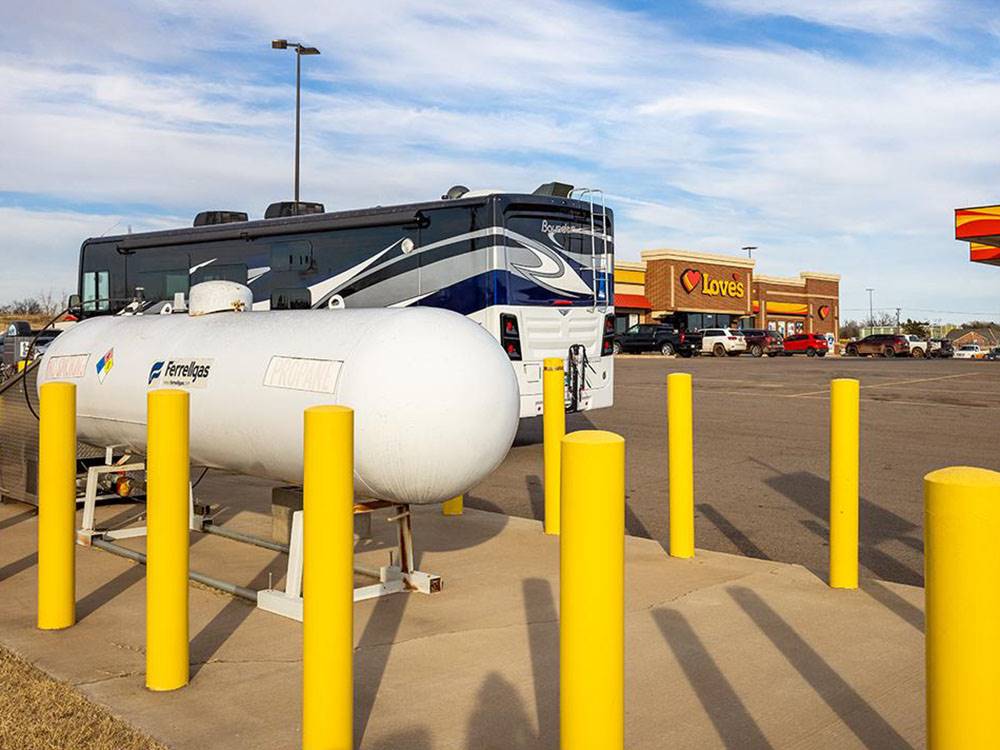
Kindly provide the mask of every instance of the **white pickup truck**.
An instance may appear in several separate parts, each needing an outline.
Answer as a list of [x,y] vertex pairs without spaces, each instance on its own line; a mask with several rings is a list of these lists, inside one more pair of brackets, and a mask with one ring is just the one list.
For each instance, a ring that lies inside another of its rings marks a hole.
[[977,344],[965,344],[955,351],[953,357],[956,359],[985,359],[987,355],[987,351],[983,349]]
[[906,338],[910,345],[910,355],[915,358],[923,358],[927,356],[929,351],[929,342],[913,334],[904,334],[903,337]]

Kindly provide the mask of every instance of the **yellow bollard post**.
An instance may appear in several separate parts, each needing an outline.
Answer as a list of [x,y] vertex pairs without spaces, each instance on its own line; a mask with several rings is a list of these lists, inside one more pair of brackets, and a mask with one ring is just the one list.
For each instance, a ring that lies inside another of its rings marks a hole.
[[924,477],[925,588],[927,724],[927,749],[934,750],[995,747],[1000,733],[1000,595],[1000,546],[1000,473],[979,468],[953,467],[933,471]]
[[170,691],[185,686],[189,680],[189,394],[182,390],[162,389],[150,391],[147,396],[147,559],[146,582],[146,688],[155,691]]
[[458,495],[456,497],[442,503],[442,514],[446,516],[457,516],[462,515],[464,506],[464,495]]
[[561,486],[560,469],[561,442],[565,434],[565,387],[564,364],[561,358],[544,358],[543,367],[543,435],[544,487],[544,512],[543,527],[546,534],[558,535],[560,531],[560,490]]
[[830,447],[830,572],[829,585],[833,588],[856,589],[858,585],[859,490],[859,381],[855,379],[834,379],[831,384]]
[[625,442],[621,436],[609,432],[589,430],[570,433],[562,440],[562,526],[560,542],[560,719],[561,747],[565,750],[621,750],[624,745],[624,487]]
[[49,382],[42,385],[40,395],[39,450],[38,463],[38,595],[37,628],[45,630],[65,629],[75,624],[75,542],[76,498],[76,385],[64,382]]
[[353,746],[353,456],[353,409],[341,406],[316,406],[305,410],[304,455],[303,574],[303,750],[351,750]]
[[669,524],[669,554],[674,557],[689,558],[694,557],[694,498],[692,376],[687,373],[673,373],[667,376]]

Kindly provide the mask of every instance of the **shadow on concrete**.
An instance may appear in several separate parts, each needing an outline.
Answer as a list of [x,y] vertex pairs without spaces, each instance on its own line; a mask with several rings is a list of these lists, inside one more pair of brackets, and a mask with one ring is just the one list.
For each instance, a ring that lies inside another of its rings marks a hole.
[[492,672],[484,680],[478,692],[478,703],[468,721],[465,747],[480,750],[523,750],[547,747],[555,749],[556,745],[547,746],[540,744],[539,739],[532,734],[530,721],[524,704],[514,686],[498,673]]
[[37,563],[37,552],[33,552],[20,559],[8,564],[0,569],[0,581],[5,580],[25,570],[35,566]]
[[354,653],[354,728],[355,746],[359,747],[363,740],[391,652],[392,647],[399,630],[410,594],[382,596],[376,600]]
[[544,504],[544,483],[542,478],[538,475],[533,474],[524,476],[533,520],[544,522],[545,511]]
[[[489,501],[467,493],[464,502],[466,507],[487,511],[496,515],[484,522],[477,519],[477,523],[463,523],[463,516],[456,516],[445,519],[461,527],[456,534],[444,529],[439,533],[425,533],[421,527],[419,517],[414,518],[413,531],[415,551],[441,552],[472,548],[482,544],[498,535],[508,525],[508,516],[500,507]],[[441,513],[440,506],[434,506],[436,513]]]
[[[145,578],[145,565],[137,563],[131,563],[130,567],[80,599],[77,604],[77,617],[80,621],[92,614],[100,607],[106,604],[129,588]],[[135,520],[137,511],[132,508],[97,526],[104,529],[115,529],[127,527]],[[191,532],[189,536],[189,549],[208,535]]]
[[37,516],[37,509],[32,509],[18,513],[4,519],[0,520],[0,530],[6,529],[30,518]]
[[[897,582],[913,585],[923,585],[922,570],[915,569],[877,548],[883,541],[898,541],[922,554],[923,547],[919,528],[913,523],[861,496],[859,502],[860,526],[860,543],[859,556],[860,564],[878,577]],[[829,493],[829,482],[816,474],[804,471],[779,474],[774,467],[758,462],[775,471],[776,475],[765,480],[766,484],[780,493],[814,516],[818,522],[814,525],[803,522],[806,527],[824,537],[828,537]]]
[[719,531],[727,538],[742,555],[763,560],[772,560],[769,556],[748,537],[734,525],[720,512],[712,505],[708,503],[700,503],[695,506],[707,520],[714,524]]
[[625,527],[627,535],[652,539],[652,535],[638,516],[631,508],[626,499],[625,510]]
[[[254,604],[242,599],[233,597],[191,640],[189,655],[191,666],[191,680],[195,677],[201,669],[225,643],[256,608]],[[271,574],[276,579],[285,573],[285,555],[279,552],[254,578],[247,586],[257,591],[265,587]]]
[[370,747],[374,750],[425,750],[431,750],[432,746],[431,736],[425,728],[415,728],[395,733],[380,740]]
[[752,590],[742,587],[731,587],[726,590],[775,647],[858,738],[865,747],[892,750],[911,747],[873,707],[868,703],[779,615]]
[[[513,444],[514,447],[532,445],[539,445],[543,443],[544,433],[542,416],[524,418],[520,420]],[[572,413],[566,415],[566,432],[597,429],[594,424],[586,413]]]
[[772,747],[729,682],[725,677],[702,642],[686,620],[679,612],[669,609],[661,609],[652,611],[652,617],[658,626],[726,748],[755,749]]
[[81,621],[122,593],[145,578],[145,565],[137,563],[130,563],[130,567],[114,578],[108,581],[78,600],[76,607],[77,620]]
[[523,596],[527,621],[539,742],[542,747],[557,747],[559,739],[559,624],[551,582],[545,579],[529,578],[522,582]]
[[925,625],[924,614],[922,610],[905,599],[881,582],[872,580],[864,580],[861,585],[862,589],[870,596],[923,634]]

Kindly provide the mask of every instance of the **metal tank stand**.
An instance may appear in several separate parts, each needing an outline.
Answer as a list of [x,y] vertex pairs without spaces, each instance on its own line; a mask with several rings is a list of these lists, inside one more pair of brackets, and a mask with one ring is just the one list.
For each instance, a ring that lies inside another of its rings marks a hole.
[[[355,588],[353,597],[355,602],[409,590],[427,594],[441,591],[442,584],[441,577],[414,569],[411,513],[408,505],[391,503],[386,501],[372,501],[354,504],[354,514],[369,514],[376,510],[392,508],[395,513],[386,520],[397,524],[397,546],[389,551],[389,565],[374,567],[355,564],[354,572],[377,580],[379,582]],[[268,589],[257,592],[257,606],[264,610],[300,621],[303,617],[302,581],[303,561],[303,511],[295,511],[293,515],[287,572],[284,590]]]

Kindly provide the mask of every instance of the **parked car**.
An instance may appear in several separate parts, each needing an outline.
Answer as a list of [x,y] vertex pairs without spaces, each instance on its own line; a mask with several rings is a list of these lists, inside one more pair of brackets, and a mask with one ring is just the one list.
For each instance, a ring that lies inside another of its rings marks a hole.
[[741,329],[740,331],[745,339],[748,353],[755,357],[760,357],[765,354],[772,357],[782,353],[783,351],[781,335],[774,331],[763,329]]
[[932,358],[951,358],[954,353],[954,348],[952,343],[949,339],[943,338],[938,339],[930,339],[929,343],[928,356]]
[[858,341],[848,343],[845,349],[846,356],[882,356],[887,357],[908,356],[910,343],[904,336],[893,334],[872,334]]
[[687,341],[685,333],[673,327],[659,324],[637,324],[614,337],[613,350],[615,354],[623,353],[659,352],[664,355],[668,356],[676,353],[682,356],[692,356],[693,344]]
[[916,358],[923,358],[928,355],[929,346],[928,341],[922,339],[918,336],[913,334],[903,334],[904,338],[906,338],[910,346],[910,356]]
[[986,355],[986,359],[991,360],[1000,360],[1000,347],[992,347]]
[[783,351],[786,356],[791,356],[798,353],[803,353],[810,357],[817,356],[821,357],[826,355],[829,349],[827,338],[823,335],[811,333],[802,333],[785,337],[783,344]]
[[702,354],[711,354],[717,357],[726,356],[738,356],[747,350],[747,341],[739,331],[726,328],[703,329],[692,337],[692,342]]
[[967,344],[962,346],[954,352],[954,359],[973,359],[978,360],[987,358],[987,352],[977,344]]

